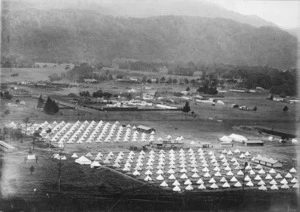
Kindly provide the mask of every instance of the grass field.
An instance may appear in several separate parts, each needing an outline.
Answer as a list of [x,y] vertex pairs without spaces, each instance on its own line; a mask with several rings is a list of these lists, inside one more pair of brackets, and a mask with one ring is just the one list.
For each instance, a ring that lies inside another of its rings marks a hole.
[[[61,67],[57,67],[59,68],[12,68],[12,70],[8,68],[1,68],[1,82],[16,82],[20,81],[21,83],[22,81],[29,82],[34,82],[42,80],[43,81],[45,80],[49,80],[48,76],[55,73],[59,74],[67,71]],[[16,73],[20,75],[12,78],[11,74],[17,74]]]

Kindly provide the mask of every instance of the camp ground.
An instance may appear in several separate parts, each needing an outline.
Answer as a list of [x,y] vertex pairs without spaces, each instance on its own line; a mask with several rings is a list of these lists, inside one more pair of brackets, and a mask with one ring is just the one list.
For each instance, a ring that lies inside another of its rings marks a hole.
[[[117,121],[112,124],[108,122],[98,121],[100,122],[90,121],[92,122],[86,121],[82,122],[78,121],[74,123],[67,123],[63,121],[59,123],[55,121],[52,123],[45,122],[40,124],[33,124],[27,128],[23,125],[23,130],[29,132],[27,133],[33,134],[36,130],[41,129],[40,135],[54,143],[60,144],[65,143],[65,144],[80,143],[90,143],[94,142],[99,143],[124,142],[150,142],[155,140],[155,131],[150,131],[150,133],[141,132],[140,130],[141,126],[136,127],[134,126],[130,126],[129,124],[124,127]],[[13,122],[6,126],[12,128],[17,125]],[[48,134],[47,132],[48,128],[52,130]]]
[[104,154],[100,152],[94,154],[88,153],[79,157],[75,152],[69,159],[80,165],[88,165],[92,168],[97,168],[106,167],[117,170],[119,172],[158,187],[176,192],[198,192],[210,190],[247,189],[256,189],[264,191],[295,189],[299,188],[297,177],[297,171],[294,167],[287,172],[274,168],[269,168],[255,163],[251,153],[247,152],[240,152],[237,148],[234,152],[224,150],[219,152],[211,151],[206,151],[200,149],[176,150],[163,151],[165,150],[156,151],[124,152],[111,152]]

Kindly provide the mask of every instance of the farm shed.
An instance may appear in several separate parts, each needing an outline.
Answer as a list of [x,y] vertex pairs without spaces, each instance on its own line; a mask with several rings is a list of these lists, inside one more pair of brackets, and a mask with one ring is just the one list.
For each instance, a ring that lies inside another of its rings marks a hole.
[[137,129],[137,131],[148,133],[152,133],[150,132],[155,131],[155,129],[154,128],[146,127],[148,126],[138,125],[136,129]]
[[240,142],[247,141],[247,138],[241,135],[236,134],[232,134],[227,137],[231,138],[233,141],[237,142]]
[[223,147],[233,147],[233,143],[231,142],[222,142],[219,144]]
[[213,146],[211,143],[207,142],[201,142],[200,145],[202,148],[212,148]]
[[256,163],[270,167],[275,168],[280,168],[282,167],[282,163],[281,163],[278,161],[271,158],[264,157],[259,155],[258,155],[252,160]]
[[248,141],[243,141],[243,144],[246,146],[263,146],[264,144],[264,142],[260,140],[246,140]]

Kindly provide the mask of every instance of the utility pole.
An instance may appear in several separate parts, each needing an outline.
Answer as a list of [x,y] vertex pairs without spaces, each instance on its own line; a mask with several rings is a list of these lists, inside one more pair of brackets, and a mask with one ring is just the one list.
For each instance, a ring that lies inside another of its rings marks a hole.
[[244,186],[245,182],[245,170],[247,165],[248,167],[248,162],[247,160],[244,164],[243,171],[243,182],[242,186],[243,190],[243,202],[244,200],[244,195],[245,189],[244,191],[245,184]]
[[62,154],[64,146],[62,146],[60,150],[59,157],[59,162],[58,177],[58,192],[62,191],[61,190],[61,173],[62,159]]
[[60,190],[61,184],[61,164],[62,166],[61,161],[62,150],[61,148],[59,155],[59,162],[58,177],[58,192],[60,192],[61,188]]

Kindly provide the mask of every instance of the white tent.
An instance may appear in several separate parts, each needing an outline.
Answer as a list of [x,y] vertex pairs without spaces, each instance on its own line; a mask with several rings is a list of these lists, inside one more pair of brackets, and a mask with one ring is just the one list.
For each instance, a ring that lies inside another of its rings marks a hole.
[[255,175],[255,172],[251,169],[249,172],[250,175]]
[[218,187],[214,182],[210,187],[210,188],[215,189],[219,188]]
[[244,179],[246,181],[251,181],[250,177],[247,175],[246,176]]
[[79,157],[79,158],[75,160],[75,162],[81,165],[86,164],[91,164],[92,163],[91,160],[90,160],[84,156],[83,156]]
[[294,167],[290,169],[289,172],[292,173],[297,173],[296,169]]
[[232,155],[233,153],[229,150],[227,153],[227,155]]
[[164,172],[160,169],[155,173],[160,174],[164,174]]
[[247,185],[245,186],[253,187],[254,185],[251,180],[245,184]]
[[159,181],[164,180],[163,176],[161,174],[157,176],[156,179],[157,180],[161,180]]
[[191,184],[189,184],[185,189],[189,191],[189,190],[193,190],[193,188]]
[[271,174],[275,174],[277,172],[273,169],[274,168],[270,169],[269,173]]
[[192,178],[198,178],[199,176],[195,171],[194,174],[193,173]]
[[298,183],[298,180],[294,177],[291,181],[291,183]]
[[211,175],[207,172],[202,176],[207,177],[211,177]]
[[172,174],[176,173],[175,172],[173,169],[169,169],[167,173]]
[[229,137],[224,135],[224,137],[223,135],[220,139],[219,137],[219,141],[226,143],[230,143],[234,140],[233,139]]
[[222,176],[220,172],[218,171],[213,175],[217,177],[218,177]]
[[201,170],[204,172],[208,172],[210,170],[206,167]]
[[287,184],[283,184],[281,187],[281,189],[289,189],[289,186]]
[[286,179],[285,178],[279,182],[282,184],[287,184],[288,183]]
[[228,182],[227,181],[221,186],[224,188],[229,188],[230,186]]
[[199,185],[201,186],[198,187],[198,189],[202,190],[206,189],[206,188],[203,183]]
[[285,178],[292,178],[292,175],[289,173],[288,172],[285,176]]
[[172,174],[167,178],[173,180],[177,178]]
[[227,182],[226,178],[224,177],[223,176],[220,180],[220,182]]
[[195,183],[199,184],[203,184],[204,183],[202,179],[200,177],[199,180]]
[[261,175],[255,175],[257,176],[253,179],[258,181],[261,180],[263,179],[259,176]]
[[233,176],[233,172],[231,171],[230,171],[225,174],[228,176]]
[[172,185],[177,186],[181,185],[180,184],[177,180],[175,180]]
[[173,188],[173,191],[180,192],[181,191],[180,187],[176,186]]
[[229,171],[231,171],[231,168],[228,166],[227,165],[224,169],[224,170]]
[[137,171],[139,170],[135,170],[133,173],[134,176],[139,176],[141,174]]
[[181,175],[180,178],[183,179],[187,179],[188,178],[186,174],[185,173]]
[[237,142],[240,142],[247,141],[247,138],[241,135],[236,134],[232,134],[227,137],[231,138],[233,141]]
[[197,168],[196,167],[191,170],[193,172],[199,172]]
[[237,172],[237,175],[241,176],[245,174],[240,170]]
[[144,173],[147,175],[152,175],[152,172],[149,170],[148,170]]
[[129,166],[125,166],[123,169],[123,171],[127,172],[131,171],[130,170]]
[[278,183],[273,179],[270,181],[270,184],[275,185]]
[[152,179],[148,174],[144,180],[147,181],[152,181]]
[[230,182],[237,182],[237,179],[234,177],[233,176],[230,180]]
[[101,166],[98,161],[93,161],[90,166],[92,167],[90,168],[100,167]]
[[278,190],[278,187],[274,184],[269,188],[272,190]]
[[192,184],[192,183],[188,178],[184,183],[184,185]]
[[241,150],[237,149],[233,152],[236,153],[237,153],[237,154],[241,152],[239,151]]
[[77,154],[75,153],[73,153],[71,157],[74,158],[78,158]]
[[278,173],[275,177],[275,179],[281,179],[282,177],[280,173]]
[[267,189],[264,185],[262,185],[257,189],[264,191],[268,190]]
[[234,187],[242,187],[241,183],[240,182],[236,182],[234,185]]
[[164,181],[159,185],[162,187],[168,187],[168,184]]
[[266,174],[268,175],[264,178],[268,180],[269,180],[273,179],[271,175],[270,174]]
[[297,183],[292,186],[294,188],[299,188],[299,184]]
[[93,156],[90,152],[86,154],[86,157],[92,157]]
[[186,173],[188,171],[184,168],[183,168],[179,171],[182,173]]
[[209,181],[209,183],[215,183],[216,182],[214,178],[211,178]]

